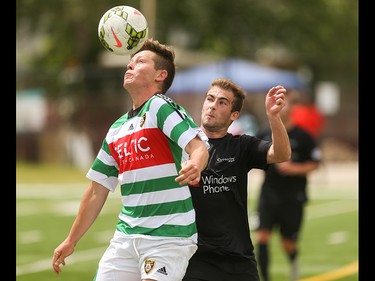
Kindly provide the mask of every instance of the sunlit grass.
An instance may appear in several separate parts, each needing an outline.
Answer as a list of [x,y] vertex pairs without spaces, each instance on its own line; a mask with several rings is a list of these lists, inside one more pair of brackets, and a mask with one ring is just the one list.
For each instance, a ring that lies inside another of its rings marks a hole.
[[[73,255],[69,257],[61,275],[56,276],[51,267],[51,260],[54,249],[66,236],[78,210],[80,200],[88,181],[85,177],[86,172],[70,167],[63,167],[47,165],[41,165],[37,166],[20,164],[17,168],[17,192],[16,253],[17,259],[16,263],[18,271],[17,281],[73,281],[92,280],[98,262],[114,231],[121,203],[117,192],[111,194],[99,217],[77,246]],[[358,260],[358,202],[355,192],[349,190],[342,184],[340,193],[330,192],[329,187],[310,186],[319,192],[318,196],[312,195],[311,199],[306,208],[306,218],[301,235],[300,246],[301,279],[336,270]],[[274,232],[271,241],[271,265],[272,281],[288,281],[289,271],[289,266],[287,258],[281,248],[278,234]],[[353,275],[338,279],[338,281],[358,281],[358,272]],[[249,199],[250,214],[254,209],[256,204],[254,194]],[[250,233],[256,246],[255,232]]]
[[85,182],[85,175],[87,171],[84,171],[68,165],[50,164],[38,164],[20,163],[16,163],[16,183],[55,183],[78,182]]

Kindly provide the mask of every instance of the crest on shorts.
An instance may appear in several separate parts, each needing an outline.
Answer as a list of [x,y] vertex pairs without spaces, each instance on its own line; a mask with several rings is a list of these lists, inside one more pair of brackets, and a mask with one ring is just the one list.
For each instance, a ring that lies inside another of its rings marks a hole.
[[146,273],[147,274],[151,272],[154,267],[155,263],[155,260],[146,260],[144,265],[144,269]]

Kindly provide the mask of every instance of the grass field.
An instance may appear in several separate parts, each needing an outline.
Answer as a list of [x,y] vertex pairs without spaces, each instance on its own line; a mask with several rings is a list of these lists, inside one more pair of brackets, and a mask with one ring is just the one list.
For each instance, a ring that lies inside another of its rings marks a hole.
[[[77,281],[92,280],[98,262],[113,233],[121,203],[118,193],[111,194],[101,214],[96,221],[77,246],[73,255],[66,259],[67,264],[59,276],[54,273],[51,266],[51,261],[54,248],[65,238],[76,215],[81,197],[88,182],[85,178],[85,172],[68,167],[52,166],[31,166],[17,163],[16,218],[16,276],[18,281]],[[300,243],[300,251],[301,281],[327,281],[331,280],[346,281],[358,281],[358,184],[356,175],[355,166],[349,166],[344,165],[327,166],[313,176],[309,187],[310,201],[306,208],[306,218]],[[271,272],[273,281],[288,281],[289,269],[287,260],[281,250],[278,236],[275,232],[272,239],[271,248]],[[259,190],[260,174],[253,172],[250,176],[249,207],[250,214],[254,213],[255,199]],[[254,238],[256,233],[251,233]]]

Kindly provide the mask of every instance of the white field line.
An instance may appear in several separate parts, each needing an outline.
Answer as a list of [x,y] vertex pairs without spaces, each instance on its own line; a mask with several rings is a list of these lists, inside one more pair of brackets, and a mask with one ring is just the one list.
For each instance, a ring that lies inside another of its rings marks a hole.
[[[341,214],[346,212],[350,212],[358,210],[358,206],[354,204],[350,206],[345,202],[335,202],[331,203],[328,203],[316,205],[307,208],[307,212],[306,219],[313,219],[330,216]],[[52,270],[52,264],[51,266],[52,257],[48,259],[39,260],[33,263],[22,265],[16,267],[16,276],[27,274],[48,270]],[[74,263],[96,259],[99,259],[105,248],[97,248],[95,249],[74,252],[74,254],[66,259],[67,264]]]
[[52,199],[59,198],[63,199],[70,198],[81,198],[85,190],[88,185],[87,183],[72,183],[66,184],[50,183],[52,184],[40,183],[29,184],[25,183],[16,183],[16,199],[31,199],[35,198],[40,199],[47,199],[51,198]]
[[344,213],[358,211],[358,204],[355,204],[351,202],[349,202],[351,203],[338,201],[339,202],[334,202],[315,205],[306,207],[306,218],[307,220],[337,215]]
[[[16,276],[34,273],[49,270],[53,271],[52,264],[52,255],[51,258],[40,260],[29,264],[21,265],[16,267]],[[75,252],[70,256],[66,260],[66,264],[68,265],[72,263],[76,263],[78,262],[98,259],[99,260],[102,254],[105,250],[105,248],[94,248],[96,249],[84,250]]]

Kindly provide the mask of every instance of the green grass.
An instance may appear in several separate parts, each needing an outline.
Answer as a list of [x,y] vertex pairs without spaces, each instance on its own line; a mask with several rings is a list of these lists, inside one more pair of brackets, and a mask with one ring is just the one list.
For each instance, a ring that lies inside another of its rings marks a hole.
[[[85,177],[86,171],[82,171],[69,167],[63,167],[51,165],[35,165],[17,164],[17,188],[16,255],[17,281],[49,281],[54,280],[65,281],[75,281],[92,280],[98,262],[113,233],[121,203],[117,192],[110,194],[109,198],[99,217],[77,246],[73,255],[67,258],[67,264],[63,269],[63,273],[57,276],[52,270],[51,263],[53,251],[66,236],[75,217],[81,197],[88,183]],[[355,190],[342,186],[342,190],[332,190],[323,183],[308,187],[312,190],[311,199],[306,209],[306,218],[300,243],[301,280],[336,270],[358,260],[358,202]],[[274,233],[271,242],[271,272],[273,281],[288,281],[289,268],[287,259],[281,249],[278,233]],[[256,188],[250,193],[249,212],[253,212],[255,206]],[[335,280],[342,281],[358,281],[358,272]],[[253,240],[255,244],[255,233],[252,233]]]
[[16,163],[16,182],[19,183],[70,183],[85,182],[85,175],[87,171],[83,171],[78,169],[71,166],[65,166],[54,164],[38,164]]

